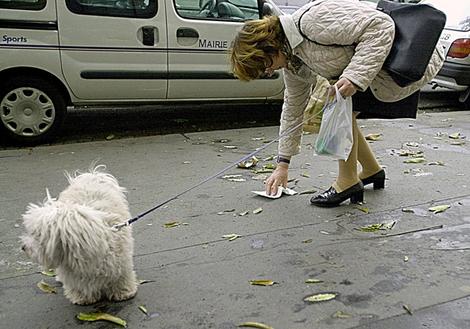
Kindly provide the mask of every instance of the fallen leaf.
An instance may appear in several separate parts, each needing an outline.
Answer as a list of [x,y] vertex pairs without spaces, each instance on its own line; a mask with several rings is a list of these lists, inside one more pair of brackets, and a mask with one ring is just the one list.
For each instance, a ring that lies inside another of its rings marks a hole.
[[323,280],[315,279],[307,279],[305,282],[305,283],[312,284],[320,283],[324,282]]
[[433,212],[435,214],[440,213],[445,211],[451,207],[450,205],[440,205],[438,206],[430,207],[428,210]]
[[237,166],[238,168],[247,169],[256,166],[259,160],[254,156],[252,158],[238,163]]
[[234,209],[228,209],[224,210],[220,212],[216,213],[219,215],[222,215],[228,213],[234,212],[236,210]]
[[43,271],[40,273],[49,277],[55,277],[56,275],[56,274],[54,269],[50,269],[46,271]]
[[166,228],[172,228],[177,227],[181,225],[181,223],[177,221],[172,221],[174,222],[168,222],[163,225]]
[[272,163],[269,163],[263,166],[264,169],[273,170],[276,168],[276,165]]
[[405,309],[409,315],[413,315],[413,313],[409,306],[405,304],[403,306],[404,310]]
[[267,325],[262,323],[254,322],[245,322],[237,326],[240,327],[248,327],[262,329],[273,329],[273,327]]
[[37,285],[38,288],[42,291],[46,293],[52,294],[56,294],[57,292],[55,287],[53,287],[45,282],[44,281],[40,281]]
[[405,163],[411,163],[416,164],[425,162],[426,160],[427,159],[421,157],[419,158],[415,158],[409,159],[402,161]]
[[265,158],[264,157],[263,161],[270,161],[274,160],[275,156],[273,155],[270,156]]
[[450,133],[449,138],[454,139],[459,139],[461,138],[461,134],[458,132],[452,134],[451,135]]
[[224,145],[223,147],[227,149],[237,149],[237,146],[231,145]]
[[137,307],[140,309],[138,310],[140,310],[146,315],[148,315],[148,312],[145,306],[141,305]]
[[348,313],[342,311],[339,311],[335,312],[332,316],[332,317],[337,318],[344,319],[352,317],[352,315]]
[[243,178],[230,178],[226,180],[229,180],[227,181],[236,182],[244,182],[247,180]]
[[112,315],[105,313],[97,312],[95,313],[80,313],[77,315],[77,319],[84,321],[92,321],[90,322],[97,321],[101,321],[99,320],[107,321],[126,327],[127,325],[126,321],[122,319]]
[[253,181],[254,180],[260,180],[265,181],[269,176],[265,174],[258,174],[254,176],[252,176]]
[[249,214],[249,211],[245,211],[238,214],[240,216],[245,216]]
[[336,294],[332,293],[324,293],[322,294],[318,294],[306,297],[305,299],[304,297],[304,301],[315,303],[318,302],[328,301],[334,299],[336,296]]
[[445,165],[444,162],[440,161],[436,161],[432,162],[429,162],[428,165],[434,165],[443,166]]
[[227,241],[232,241],[240,237],[241,237],[241,235],[235,234],[225,234],[227,235],[223,235],[222,238],[229,240]]
[[139,280],[139,285],[142,285],[147,283],[156,282],[153,280]]
[[404,262],[408,262],[409,258],[408,256],[404,256]]
[[458,140],[460,141],[454,141],[449,144],[452,145],[457,146],[461,145],[465,145],[467,143],[463,140]]
[[262,212],[263,210],[263,208],[259,207],[260,208],[257,208],[251,212],[253,212],[253,214],[258,214]]
[[367,214],[369,213],[369,208],[365,207],[357,206],[355,206],[355,208]]
[[389,230],[393,228],[395,226],[396,222],[397,221],[393,221],[384,223],[378,223],[364,226],[355,229],[364,232],[375,232],[379,230]]
[[271,173],[275,170],[274,169],[270,169],[264,168],[263,169],[255,170],[253,170],[253,173],[256,174],[262,174]]
[[250,280],[250,284],[253,285],[267,286],[271,286],[277,283],[271,280]]
[[302,243],[309,243],[313,242],[313,239],[306,239],[308,240],[303,240]]
[[232,175],[225,175],[221,178],[226,179],[240,178],[243,176],[240,174],[234,174]]
[[414,210],[411,208],[402,208],[402,212],[409,213],[414,213]]
[[306,190],[299,192],[299,195],[306,194],[312,194],[317,192],[317,190],[315,189],[309,189],[311,190]]
[[106,140],[111,140],[115,138],[116,137],[112,134],[107,136],[106,135]]
[[373,134],[369,134],[365,136],[365,139],[368,140],[373,141],[377,141],[381,139],[382,134],[378,133],[371,133]]
[[302,173],[299,175],[306,178],[310,178],[310,175],[307,173]]
[[408,142],[404,144],[407,146],[414,147],[419,147],[419,143],[415,142]]

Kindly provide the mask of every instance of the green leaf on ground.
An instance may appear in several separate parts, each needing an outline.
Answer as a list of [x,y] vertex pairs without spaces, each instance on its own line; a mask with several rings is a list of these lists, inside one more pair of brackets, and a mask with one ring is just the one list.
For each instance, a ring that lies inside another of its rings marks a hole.
[[148,315],[148,312],[145,306],[141,305],[139,306],[138,307],[140,311],[141,311],[146,315]]
[[373,134],[369,134],[365,136],[366,141],[367,140],[374,141],[382,140],[381,139],[382,134],[381,133],[371,133]]
[[402,161],[405,163],[417,164],[425,162],[426,160],[425,158],[419,157],[420,158],[415,158],[409,159]]
[[41,274],[42,274],[49,277],[55,277],[56,275],[55,270],[53,269],[48,269],[50,270],[45,271],[47,270],[41,272]]
[[227,241],[232,241],[241,237],[241,235],[235,234],[225,234],[227,235],[223,235],[222,238],[229,240]]
[[450,205],[440,205],[432,207],[431,208],[430,206],[429,211],[431,211],[435,214],[440,213],[445,211],[451,207]]
[[393,221],[389,222],[372,224],[360,227],[355,229],[364,232],[375,232],[381,230],[390,230],[395,226],[396,222],[397,221]]
[[352,315],[343,311],[338,311],[336,312],[331,316],[335,318],[344,319],[351,318],[352,316]]
[[253,285],[267,286],[271,286],[277,283],[271,280],[250,280],[250,284]]
[[177,227],[181,225],[181,223],[177,221],[172,221],[174,222],[168,222],[163,225],[166,228],[172,228]]
[[57,292],[56,288],[43,281],[40,281],[37,285],[38,288],[42,291],[46,293],[52,294],[56,294]]
[[315,284],[324,282],[323,280],[315,279],[308,279],[304,282],[310,284]]
[[252,211],[254,215],[255,214],[258,214],[262,212],[263,210],[264,209],[260,207]]
[[274,328],[265,324],[256,322],[244,322],[237,326],[240,327],[246,327],[262,329],[274,329]]
[[336,294],[332,293],[321,293],[323,294],[318,294],[306,297],[304,300],[305,301],[313,303],[327,301],[334,299],[336,296]]
[[121,326],[126,327],[127,325],[126,321],[122,319],[112,315],[105,313],[97,312],[95,313],[80,313],[77,315],[77,319],[84,321],[88,321],[92,322],[101,320],[111,322],[117,324]]

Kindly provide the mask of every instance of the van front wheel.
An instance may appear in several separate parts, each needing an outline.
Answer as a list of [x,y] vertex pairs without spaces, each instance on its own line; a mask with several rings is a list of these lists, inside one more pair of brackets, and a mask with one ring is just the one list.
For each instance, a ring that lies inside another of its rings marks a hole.
[[66,103],[64,97],[55,85],[43,79],[32,77],[27,79],[18,77],[12,78],[2,84],[0,91],[0,131],[6,136],[8,140],[22,144],[36,144],[48,141],[57,133],[65,118],[66,112]]

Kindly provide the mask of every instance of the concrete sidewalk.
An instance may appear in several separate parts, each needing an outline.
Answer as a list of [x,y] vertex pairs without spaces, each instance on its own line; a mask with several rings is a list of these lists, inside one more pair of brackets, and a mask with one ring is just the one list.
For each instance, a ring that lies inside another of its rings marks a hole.
[[[21,215],[28,203],[43,201],[46,186],[54,197],[66,187],[63,171],[86,170],[95,159],[106,165],[127,189],[131,212],[135,215],[199,182],[275,137],[278,129],[274,127],[171,135],[0,151],[0,326],[6,328],[113,328],[118,326],[106,322],[82,323],[74,317],[80,312],[104,311],[125,319],[129,328],[189,329],[203,328],[231,329],[246,321],[262,322],[278,329],[331,328],[470,328],[469,300],[464,298],[470,295],[470,171],[469,164],[470,144],[463,139],[451,139],[450,135],[470,136],[470,112],[422,113],[417,120],[360,121],[364,133],[382,133],[381,140],[373,142],[373,148],[386,170],[388,178],[385,190],[375,191],[367,187],[363,209],[346,204],[330,210],[309,206],[310,194],[303,194],[272,201],[255,196],[250,191],[263,189],[262,181],[251,170],[234,168],[226,173],[240,175],[247,181],[235,182],[220,178],[205,184],[134,224],[135,250],[135,266],[139,278],[153,281],[141,285],[137,296],[132,300],[120,303],[102,303],[91,306],[74,306],[65,299],[59,286],[57,295],[44,294],[35,285],[42,280],[55,285],[54,280],[38,273],[40,269],[22,254],[18,238],[22,231]],[[336,174],[336,163],[328,158],[313,156],[314,135],[305,135],[303,141],[302,153],[294,158],[290,171],[291,187],[299,191],[328,189]],[[394,229],[370,233],[356,230],[365,225],[395,221]],[[408,157],[397,155],[401,149],[424,153],[425,163],[409,164],[404,162]],[[336,299],[315,304],[304,302],[304,297],[319,293],[336,293]],[[249,280],[269,279],[278,283],[267,287],[250,285]],[[451,205],[446,211],[435,214],[427,209],[437,205]],[[188,224],[165,229],[162,224],[174,221]],[[258,156],[263,159],[277,152],[273,146]],[[234,233],[242,236],[229,242],[221,236]],[[143,304],[152,316],[146,316],[137,308]],[[322,283],[306,284],[308,278],[320,279]],[[259,168],[274,161],[260,161]],[[262,212],[254,215],[253,210],[262,207]],[[413,313],[408,315],[404,305]]]

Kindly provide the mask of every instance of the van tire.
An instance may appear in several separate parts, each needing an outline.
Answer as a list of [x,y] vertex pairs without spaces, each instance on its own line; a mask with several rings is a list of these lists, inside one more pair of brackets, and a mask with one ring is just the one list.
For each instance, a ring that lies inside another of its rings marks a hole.
[[8,141],[24,145],[35,145],[41,143],[47,142],[57,135],[65,119],[67,109],[66,100],[58,87],[53,83],[39,77],[11,77],[0,85],[0,133],[5,136]]

